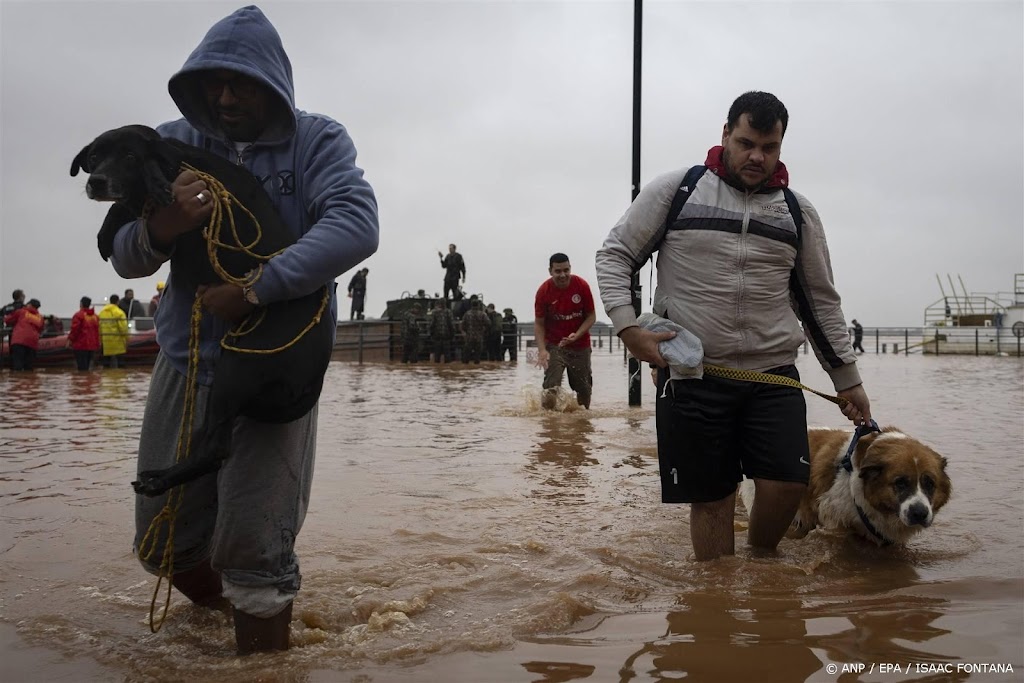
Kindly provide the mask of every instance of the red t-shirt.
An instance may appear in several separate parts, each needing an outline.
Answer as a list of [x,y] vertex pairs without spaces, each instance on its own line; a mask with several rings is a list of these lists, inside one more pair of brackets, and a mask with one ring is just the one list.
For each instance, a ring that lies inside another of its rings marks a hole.
[[[592,294],[588,283],[577,275],[571,275],[569,285],[564,289],[558,289],[550,278],[539,287],[535,299],[535,317],[544,321],[546,344],[556,345],[567,336],[577,331],[585,318],[595,310]],[[589,330],[573,343],[568,348],[588,348],[590,344]]]

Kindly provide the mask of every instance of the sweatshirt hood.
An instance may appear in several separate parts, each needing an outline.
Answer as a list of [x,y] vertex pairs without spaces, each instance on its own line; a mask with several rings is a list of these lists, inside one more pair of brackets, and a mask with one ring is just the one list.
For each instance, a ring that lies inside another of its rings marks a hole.
[[[730,181],[723,158],[723,154],[724,148],[720,145],[711,148],[708,153],[705,165],[717,175],[731,185],[736,186]],[[762,187],[761,190],[775,189],[783,187],[788,187],[789,183],[788,171],[784,163],[780,160],[777,165],[773,174]]]
[[200,82],[202,72],[217,69],[224,69],[243,74],[266,85],[272,93],[270,121],[260,140],[270,142],[279,142],[290,138],[296,130],[296,119],[294,103],[294,88],[291,65],[278,32],[258,7],[251,5],[237,10],[212,26],[203,39],[187,59],[181,69],[169,80],[168,91],[184,118],[205,136],[220,139],[225,138],[210,110]]

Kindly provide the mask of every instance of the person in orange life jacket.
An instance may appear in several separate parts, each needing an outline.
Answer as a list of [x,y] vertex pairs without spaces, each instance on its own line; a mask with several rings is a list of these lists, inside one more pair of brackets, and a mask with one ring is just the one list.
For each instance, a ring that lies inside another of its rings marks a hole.
[[549,259],[549,278],[538,288],[535,298],[535,338],[537,343],[539,364],[545,369],[543,384],[542,406],[550,410],[555,406],[557,387],[561,385],[563,373],[567,374],[570,388],[575,391],[579,406],[590,409],[592,391],[591,350],[589,330],[596,320],[596,314],[593,297],[588,283],[580,277],[572,274],[569,258],[565,253],[555,253]]
[[100,347],[99,319],[92,306],[91,297],[85,296],[80,299],[80,308],[72,318],[70,331],[68,335],[68,345],[73,351],[76,362],[77,369],[81,371],[89,370],[94,356]]
[[[691,504],[690,535],[697,561],[735,553],[733,521],[736,486],[745,474],[757,487],[746,541],[750,546],[771,550],[777,546],[794,517],[809,477],[806,412],[802,391],[790,387],[732,380],[706,375],[701,379],[673,379],[658,344],[675,336],[675,332],[655,332],[639,327],[630,292],[631,275],[657,250],[658,256],[654,313],[679,324],[702,341],[705,363],[799,378],[794,362],[806,337],[846,405],[841,411],[858,426],[870,420],[870,402],[862,384],[836,291],[821,221],[810,202],[788,189],[788,171],[779,159],[789,113],[773,94],[748,91],[733,102],[722,130],[721,145],[711,149],[703,167],[685,168],[660,176],[646,186],[609,234],[595,258],[602,301],[620,338],[636,358],[659,366],[656,414],[662,502]],[[668,214],[682,191],[687,193],[675,216]]]
[[39,312],[40,302],[36,299],[31,299],[28,303],[10,313],[4,317],[4,324],[12,329],[10,340],[10,352],[12,360],[12,369],[16,371],[31,371],[33,367],[40,336],[44,326],[43,316]]

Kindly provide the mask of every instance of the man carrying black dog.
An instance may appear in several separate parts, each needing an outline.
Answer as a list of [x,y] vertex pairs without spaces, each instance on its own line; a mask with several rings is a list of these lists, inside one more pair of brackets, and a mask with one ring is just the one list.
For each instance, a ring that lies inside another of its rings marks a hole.
[[[326,116],[304,112],[295,107],[291,67],[277,31],[258,8],[249,5],[215,24],[168,84],[169,91],[184,118],[161,125],[158,132],[236,161],[261,179],[275,207],[299,240],[266,263],[253,285],[220,284],[189,291],[170,274],[156,316],[160,354],[155,364],[140,439],[138,471],[162,469],[173,465],[185,393],[192,300],[199,294],[205,310],[200,332],[199,384],[193,429],[200,429],[223,335],[230,326],[258,306],[308,295],[375,253],[379,237],[376,199],[355,162],[356,150],[344,127]],[[231,453],[216,476],[205,476],[188,484],[176,517],[173,585],[196,604],[214,606],[232,603],[238,653],[288,648],[292,603],[301,582],[294,546],[309,500],[316,439],[317,407],[289,424],[268,424],[239,416],[233,426]],[[153,211],[148,220],[129,223],[117,233],[112,260],[119,275],[131,278],[151,276],[168,260],[176,237],[204,225],[212,211],[211,190],[193,172],[183,171],[172,184],[173,203]],[[165,497],[136,498],[136,550],[165,502]],[[154,574],[161,565],[162,544],[152,556],[139,558]],[[337,299],[331,286],[330,316],[337,320]]]

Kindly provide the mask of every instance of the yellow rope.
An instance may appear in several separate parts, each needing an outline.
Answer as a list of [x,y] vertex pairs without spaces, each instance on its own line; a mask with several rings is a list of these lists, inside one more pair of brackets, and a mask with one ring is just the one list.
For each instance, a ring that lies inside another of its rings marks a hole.
[[[236,277],[227,272],[219,262],[218,250],[240,251],[263,263],[284,250],[265,255],[258,254],[252,250],[262,240],[262,229],[257,218],[214,177],[184,163],[181,168],[190,170],[206,183],[216,199],[210,219],[202,234],[206,241],[208,258],[215,271],[223,281],[242,287],[254,285],[262,274],[262,264],[242,277]],[[165,505],[152,521],[139,546],[139,553],[142,561],[148,561],[156,551],[160,528],[166,524],[167,535],[149,614],[149,627],[155,634],[162,627],[169,609],[173,583],[174,555],[173,550],[176,515],[182,504],[185,486],[176,486],[168,492]],[[198,379],[201,322],[203,313],[201,297],[196,297],[192,307],[189,342],[189,358],[183,409],[176,449],[176,463],[187,459],[190,455]],[[228,344],[226,339],[242,337],[256,329],[265,317],[265,308],[261,307],[224,336],[220,343],[223,348],[240,353],[272,354],[284,350],[297,342],[320,321],[330,299],[330,288],[325,286],[320,306],[312,321],[289,342],[275,349],[244,349]],[[256,229],[255,237],[249,244],[242,244],[237,228],[233,209],[236,205],[248,215]],[[155,618],[157,598],[164,578],[167,580],[167,592],[163,610],[158,623]],[[226,216],[234,244],[225,243],[220,239]],[[148,200],[143,211],[143,220],[147,219],[152,210],[152,205]]]
[[[161,526],[166,523],[167,534],[158,575],[158,579],[151,602],[149,616],[149,628],[154,634],[160,630],[169,610],[173,579],[174,557],[173,549],[176,515],[183,501],[184,486],[176,486],[168,492],[165,505],[151,523],[139,546],[140,559],[147,562],[156,550]],[[190,456],[191,438],[194,421],[199,359],[199,333],[202,316],[202,302],[197,296],[192,305],[189,344],[189,359],[183,408],[176,449],[176,463],[186,459]],[[159,622],[155,621],[156,603],[161,584],[167,578],[167,595]]]
[[[252,250],[262,240],[262,229],[260,223],[250,210],[239,202],[235,196],[215,177],[187,164],[182,167],[191,171],[207,184],[216,200],[208,224],[203,233],[206,240],[208,257],[215,271],[223,281],[242,287],[253,286],[262,276],[262,264],[242,277],[234,277],[221,266],[218,256],[218,250],[239,251],[262,263],[285,251],[282,249],[267,255],[259,254]],[[261,307],[225,335],[221,342],[222,348],[239,353],[260,354],[273,354],[284,350],[295,344],[311,329],[318,324],[330,301],[330,289],[324,286],[320,307],[310,322],[292,340],[281,346],[271,349],[245,349],[232,344],[228,339],[236,339],[251,333],[261,324],[265,316],[265,308]],[[233,207],[237,206],[249,217],[257,230],[251,243],[243,244],[238,232]],[[224,243],[221,237],[226,216],[234,244]]]
[[849,404],[847,399],[817,391],[791,378],[748,370],[743,370],[704,364],[703,369],[706,374],[731,379],[787,386],[804,390],[822,397],[838,405],[842,408]]
[[[271,354],[280,352],[290,347],[296,343],[311,329],[318,324],[329,302],[330,294],[328,287],[324,287],[322,299],[318,311],[304,329],[299,332],[292,340],[281,346],[271,349],[247,349],[234,346],[229,344],[228,339],[240,337],[251,332],[261,323],[265,314],[265,309],[259,309],[258,318],[248,329],[242,329],[241,324],[237,330],[229,331],[221,341],[222,348],[240,353],[259,354]],[[250,320],[246,319],[242,324],[243,325]]]

